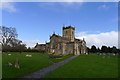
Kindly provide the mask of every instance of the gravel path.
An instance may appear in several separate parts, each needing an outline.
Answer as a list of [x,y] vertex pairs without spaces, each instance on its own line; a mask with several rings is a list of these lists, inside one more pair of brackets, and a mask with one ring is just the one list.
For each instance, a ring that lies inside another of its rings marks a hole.
[[78,56],[73,56],[65,60],[61,61],[57,63],[55,63],[52,65],[37,71],[23,77],[18,79],[19,80],[25,79],[26,78],[34,80],[34,79],[38,79],[42,78],[50,72],[60,67],[73,59],[77,57]]

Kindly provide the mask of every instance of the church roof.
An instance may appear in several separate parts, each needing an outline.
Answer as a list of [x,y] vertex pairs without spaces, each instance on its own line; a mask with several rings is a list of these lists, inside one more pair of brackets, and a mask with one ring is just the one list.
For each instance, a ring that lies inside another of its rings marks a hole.
[[57,35],[54,33],[51,37],[50,35],[50,39],[54,36],[60,39],[65,40],[70,40],[61,36]]
[[76,39],[75,37],[75,41],[83,41],[80,39]]
[[59,38],[63,38],[61,36],[57,35],[54,33],[51,37],[50,35],[50,39],[54,36]]
[[46,44],[36,44],[35,48],[38,46],[46,46]]

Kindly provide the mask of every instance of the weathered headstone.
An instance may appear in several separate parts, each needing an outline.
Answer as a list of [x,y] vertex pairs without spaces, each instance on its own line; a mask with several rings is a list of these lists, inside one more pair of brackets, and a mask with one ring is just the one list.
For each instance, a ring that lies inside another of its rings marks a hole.
[[115,53],[113,53],[113,56],[115,56]]
[[16,58],[15,63],[15,68],[20,69],[19,62],[18,58]]
[[26,57],[32,57],[32,55],[26,55]]
[[10,55],[12,54],[7,54]]
[[11,64],[9,61],[4,65],[8,66],[12,66],[12,62]]

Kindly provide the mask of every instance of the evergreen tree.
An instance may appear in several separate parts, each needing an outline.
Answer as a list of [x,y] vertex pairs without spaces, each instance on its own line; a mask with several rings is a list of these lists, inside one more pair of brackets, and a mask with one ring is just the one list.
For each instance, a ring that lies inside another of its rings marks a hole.
[[101,49],[102,54],[103,53],[107,53],[108,51],[107,46],[102,46]]
[[117,53],[117,49],[114,45],[112,48],[112,52],[116,54]]
[[97,51],[96,46],[94,45],[92,46],[90,51],[93,53],[96,53]]
[[101,51],[99,47],[98,46],[97,52],[100,53],[100,51]]

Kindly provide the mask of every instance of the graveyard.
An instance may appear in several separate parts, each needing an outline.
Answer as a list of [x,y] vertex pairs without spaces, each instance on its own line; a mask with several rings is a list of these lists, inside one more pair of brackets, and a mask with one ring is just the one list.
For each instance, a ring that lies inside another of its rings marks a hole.
[[89,55],[81,55],[76,58],[73,60],[69,62],[61,67],[57,69],[45,76],[45,78],[117,78],[118,76],[118,56],[108,55],[98,55],[93,54]]
[[[103,55],[90,54],[86,55],[80,55],[76,58],[55,70],[49,73],[44,77],[46,78],[117,78],[118,76],[118,56],[120,55]],[[21,77],[36,71],[49,66],[53,64],[66,59],[72,56],[74,55],[70,55],[62,56],[63,57],[56,59],[58,58],[49,58],[53,55],[51,55],[44,53],[31,53],[25,52],[21,54],[17,52],[9,52],[7,53],[3,53],[2,58],[3,58],[2,67],[2,72],[3,78],[16,78]],[[19,67],[15,67],[16,62],[19,62]],[[8,65],[9,62],[9,67]]]
[[0,40],[0,70],[0,79],[2,76],[2,80],[11,79],[11,80],[15,79],[24,80],[32,78],[32,80],[40,79],[44,78],[45,79],[71,79],[86,79],[91,78],[99,79],[97,78],[103,79],[110,78],[115,79],[119,78],[119,73],[118,75],[120,69],[119,65],[120,53],[120,49],[118,37],[119,30],[118,29],[118,9],[120,2],[115,2],[119,0],[113,0],[113,2],[101,1],[100,2],[96,1],[95,2],[84,0],[65,0],[61,2],[60,0],[49,2],[50,1],[45,1],[40,2],[39,0],[29,2],[29,0],[21,2],[20,0],[16,2],[13,0],[3,0],[1,7],[2,14],[2,22],[0,26],[0,35],[1,33]]
[[[74,56],[72,55],[68,55],[64,56],[63,55],[61,59],[56,59],[50,58],[48,57],[52,55],[41,53],[35,53],[25,52],[20,54],[19,52],[12,52],[4,53],[3,51],[2,56],[2,76],[3,74],[2,78],[16,78],[21,77],[27,74],[29,74],[35,71],[39,70],[43,68],[51,65],[55,63],[63,60],[69,57]],[[18,68],[17,65],[14,65],[18,62],[19,66],[18,64]]]

